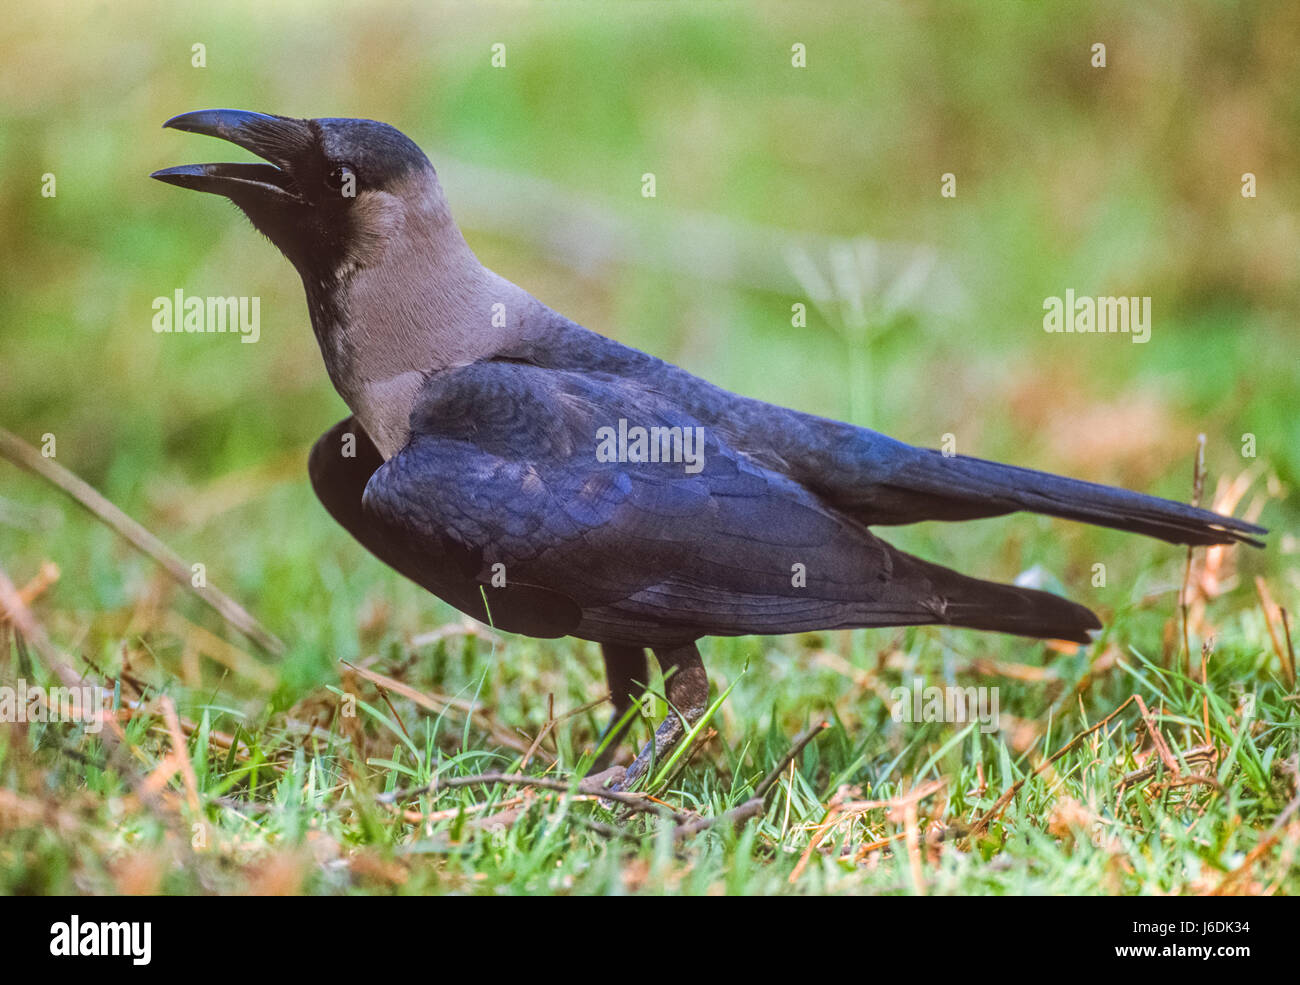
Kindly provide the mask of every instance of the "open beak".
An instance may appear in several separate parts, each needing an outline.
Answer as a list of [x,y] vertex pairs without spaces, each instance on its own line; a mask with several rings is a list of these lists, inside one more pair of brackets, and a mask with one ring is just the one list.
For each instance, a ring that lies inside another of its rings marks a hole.
[[164,127],[222,138],[259,156],[269,163],[217,163],[186,165],[154,171],[150,177],[184,188],[223,195],[236,200],[251,197],[299,203],[305,199],[292,177],[294,163],[305,159],[313,145],[314,137],[306,121],[239,110],[217,109],[180,114],[164,123]]

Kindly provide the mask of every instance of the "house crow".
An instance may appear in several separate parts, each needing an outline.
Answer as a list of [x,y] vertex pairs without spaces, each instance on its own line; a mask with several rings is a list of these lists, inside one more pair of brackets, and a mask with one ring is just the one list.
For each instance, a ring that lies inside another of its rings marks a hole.
[[876,432],[729,393],[671,364],[587,330],[479,263],[453,219],[436,171],[416,144],[388,124],[359,119],[297,119],[236,110],[208,110],[177,115],[165,127],[222,138],[255,154],[266,163],[188,165],[154,172],[161,182],[229,197],[296,267],[303,282],[310,318],[330,379],[353,413],[319,439],[308,460],[311,483],[328,512],[378,558],[462,611],[501,630],[541,637],[575,636],[601,644],[617,724],[644,686],[649,648],[663,669],[671,712],[621,781],[629,785],[706,710],[709,687],[696,642],[707,635],[781,634],[826,629],[940,624],[1085,643],[1101,624],[1090,610],[1055,594],[971,578],[894,549],[871,528],[930,520],[965,520],[1028,511],[1140,533],[1180,545],[1259,543],[1260,526],[1172,501],[999,463],[914,447]]

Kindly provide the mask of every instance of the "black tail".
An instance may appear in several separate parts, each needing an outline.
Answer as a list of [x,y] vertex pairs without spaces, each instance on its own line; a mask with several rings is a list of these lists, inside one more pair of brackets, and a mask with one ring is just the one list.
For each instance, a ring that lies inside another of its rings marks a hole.
[[[903,592],[903,606],[911,610],[908,617],[898,620],[898,624],[936,623],[1044,639],[1059,639],[1085,644],[1091,641],[1091,632],[1100,629],[1102,624],[1096,615],[1084,606],[1048,592],[976,579],[891,548],[894,567],[891,587]],[[916,619],[918,606],[931,618]],[[891,608],[887,597],[880,601],[886,609]],[[877,608],[876,619],[883,614]]]
[[936,451],[914,448],[915,455],[898,467],[872,496],[873,505],[885,515],[875,523],[908,523],[924,519],[971,519],[1025,510],[1152,536],[1174,544],[1209,545],[1242,542],[1262,547],[1256,536],[1268,533],[1264,527],[1185,504],[1116,488],[965,456],[946,457]]

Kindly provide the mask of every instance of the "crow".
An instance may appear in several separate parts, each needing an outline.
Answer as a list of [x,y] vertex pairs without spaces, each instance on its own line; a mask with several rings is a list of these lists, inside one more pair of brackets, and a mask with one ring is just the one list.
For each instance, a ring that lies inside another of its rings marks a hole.
[[314,490],[329,513],[376,557],[463,612],[504,631],[543,638],[576,637],[601,644],[613,712],[594,770],[605,768],[647,678],[647,648],[660,662],[671,712],[619,782],[630,786],[705,713],[710,688],[696,643],[703,637],[939,624],[1085,643],[1102,624],[1090,610],[1055,594],[972,578],[894,549],[870,528],[932,520],[964,520],[1028,511],[1144,534],[1178,545],[1253,544],[1267,531],[1254,524],[1172,501],[995,462],[911,446],[877,432],[732,394],[662,360],[585,329],[479,263],[455,222],[434,167],[414,142],[392,126],[366,119],[303,119],[221,108],[176,115],[164,127],[225,139],[266,162],[187,165],[153,172],[162,182],[226,197],[289,259],[302,279],[312,326],[330,379],[352,413],[317,441],[307,464]]

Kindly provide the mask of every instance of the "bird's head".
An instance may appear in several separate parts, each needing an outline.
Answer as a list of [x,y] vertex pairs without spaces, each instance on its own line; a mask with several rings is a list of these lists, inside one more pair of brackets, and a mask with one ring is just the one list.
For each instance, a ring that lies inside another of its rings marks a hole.
[[397,226],[449,222],[446,204],[434,170],[420,148],[397,129],[377,121],[345,118],[297,119],[238,110],[220,109],[186,113],[168,120],[163,127],[219,137],[256,154],[268,163],[215,163],[178,166],[157,171],[150,176],[166,183],[228,197],[293,262],[305,280],[323,282],[372,263]]

